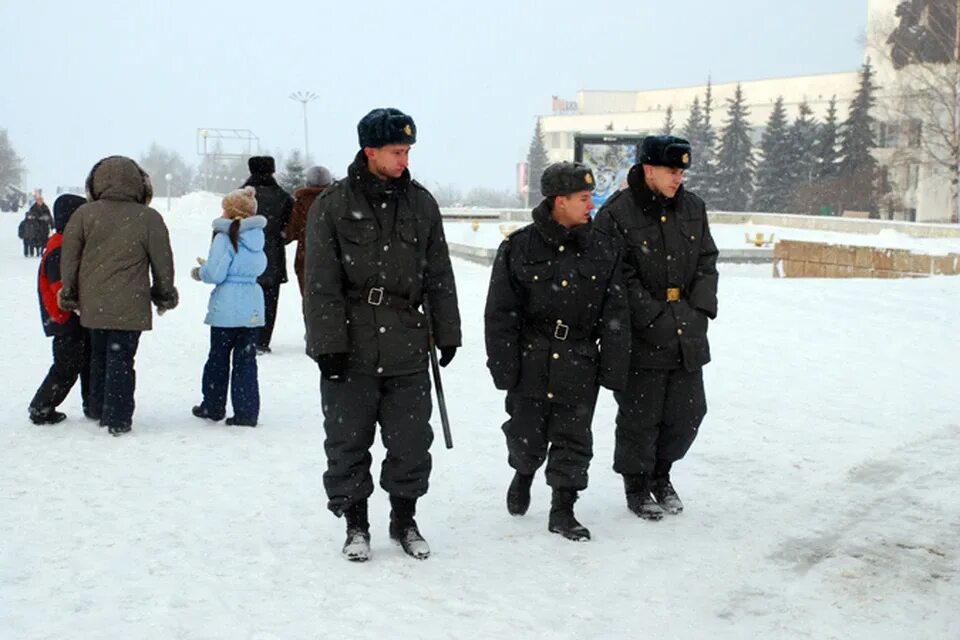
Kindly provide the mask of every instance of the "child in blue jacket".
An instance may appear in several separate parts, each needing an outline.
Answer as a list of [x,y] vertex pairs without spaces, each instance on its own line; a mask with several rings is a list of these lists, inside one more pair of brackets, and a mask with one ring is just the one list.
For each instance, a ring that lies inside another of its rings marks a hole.
[[[225,417],[228,377],[234,415],[226,420],[227,425],[256,427],[260,404],[256,356],[256,339],[265,321],[263,290],[256,280],[268,265],[264,247],[264,228],[267,220],[258,214],[254,187],[249,187],[229,193],[222,201],[223,216],[213,221],[214,234],[207,260],[197,258],[201,266],[192,268],[191,275],[196,280],[216,285],[210,296],[205,323],[210,325],[210,349],[203,373],[202,384],[203,402],[192,409],[194,416],[216,421]],[[231,354],[234,368],[230,372]]]

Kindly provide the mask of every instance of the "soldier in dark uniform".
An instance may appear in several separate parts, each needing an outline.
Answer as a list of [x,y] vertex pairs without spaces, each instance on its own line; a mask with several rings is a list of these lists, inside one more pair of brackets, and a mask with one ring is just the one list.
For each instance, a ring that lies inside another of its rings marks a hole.
[[502,427],[506,436],[510,465],[516,472],[507,492],[507,509],[513,515],[523,515],[529,507],[531,482],[537,469],[547,460],[546,481],[553,491],[548,530],[574,540],[589,540],[590,532],[575,519],[573,506],[579,492],[587,488],[587,473],[592,454],[591,424],[600,384],[617,391],[624,388],[629,362],[629,313],[622,281],[618,244],[614,238],[594,228],[591,222],[593,175],[583,164],[563,162],[549,166],[543,174],[541,190],[545,198],[533,211],[533,223],[517,231],[501,244],[492,271],[485,311],[486,361],[498,389],[507,390],[506,409],[510,417]]
[[683,175],[691,160],[691,147],[685,139],[669,136],[649,136],[642,141],[640,162],[632,167],[628,175],[628,187],[608,200],[597,215],[596,225],[621,238],[624,246],[624,278],[628,291],[632,329],[631,366],[626,390],[615,395],[619,408],[616,423],[614,470],[623,475],[628,508],[643,519],[659,520],[665,512],[676,514],[684,508],[670,480],[671,465],[683,457],[693,442],[707,410],[701,369],[710,359],[707,335],[708,321],[716,317],[718,273],[716,267],[718,251],[710,233],[704,201],[683,187]]
[[427,371],[429,335],[424,309],[430,309],[434,341],[441,353],[440,366],[449,364],[462,340],[455,283],[438,205],[427,189],[412,179],[407,169],[410,147],[417,140],[414,120],[397,109],[374,109],[358,125],[360,149],[346,176],[328,187],[309,209],[306,234],[304,306],[308,354],[319,363],[327,464],[324,481],[330,511],[347,519],[347,539],[343,551],[347,559],[361,561],[369,558],[368,498],[373,492],[370,449],[378,422],[386,453],[379,484],[391,497],[390,535],[413,557],[426,558],[430,552],[414,520],[416,501],[427,492],[431,465],[431,389]]

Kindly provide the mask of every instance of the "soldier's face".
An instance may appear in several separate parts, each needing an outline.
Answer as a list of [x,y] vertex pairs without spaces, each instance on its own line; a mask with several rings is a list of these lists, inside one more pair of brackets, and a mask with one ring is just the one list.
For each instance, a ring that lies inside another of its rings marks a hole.
[[368,169],[375,175],[383,180],[393,179],[400,177],[408,166],[411,145],[405,144],[391,144],[379,148],[365,147],[364,151],[368,162]]
[[585,224],[590,221],[590,212],[595,208],[591,191],[581,191],[565,196],[558,196],[554,199],[553,214],[555,220],[564,227],[569,228]]
[[684,169],[669,167],[649,165],[643,165],[646,182],[648,186],[656,193],[660,194],[668,198],[672,198],[683,183],[684,173]]

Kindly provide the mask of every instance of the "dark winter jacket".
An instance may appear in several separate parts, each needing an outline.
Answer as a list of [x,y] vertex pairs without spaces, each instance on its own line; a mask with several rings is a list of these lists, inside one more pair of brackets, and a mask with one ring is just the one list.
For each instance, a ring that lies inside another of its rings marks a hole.
[[324,191],[324,187],[305,186],[297,190],[294,195],[294,204],[289,222],[284,233],[286,243],[297,242],[294,264],[294,269],[297,276],[300,289],[302,295],[304,288],[304,277],[305,237],[307,214],[317,196]]
[[152,188],[148,176],[133,160],[120,156],[112,156],[97,162],[88,176],[86,186],[89,202],[78,208],[65,228],[61,260],[63,286],[60,296],[60,308],[69,311],[79,308],[81,324],[86,328],[141,331],[152,329],[151,301],[162,311],[177,307],[178,293],[174,283],[174,266],[168,231],[161,215],[147,205],[152,198]]
[[427,321],[420,307],[428,295],[436,346],[459,346],[461,342],[460,323],[455,282],[438,206],[428,191],[405,172],[400,178],[384,182],[370,173],[361,151],[349,168],[347,177],[328,187],[309,209],[306,237],[304,313],[307,333],[307,353],[315,359],[324,354],[349,353],[349,370],[390,377],[426,370],[428,353]]
[[18,228],[18,235],[25,243],[36,244],[41,244],[45,241],[42,235],[42,224],[35,210],[31,208],[26,213]]
[[49,336],[62,336],[82,331],[78,316],[71,312],[61,310],[57,304],[57,295],[62,286],[60,265],[61,257],[62,233],[74,211],[86,201],[82,196],[66,194],[58,197],[54,204],[54,222],[56,231],[48,240],[38,272],[38,293],[41,318],[45,334]]
[[[628,290],[633,337],[631,349],[632,367],[666,369],[683,367],[690,371],[698,370],[711,359],[707,337],[708,319],[716,318],[718,273],[716,267],[718,251],[710,232],[705,206],[701,199],[681,186],[673,198],[668,199],[653,192],[646,184],[641,165],[635,165],[628,174],[628,188],[621,190],[606,202],[596,217],[596,225],[618,237],[624,245],[624,277]],[[668,288],[679,288],[679,300],[667,301]]]
[[267,224],[264,230],[265,242],[264,251],[267,257],[267,268],[257,280],[263,286],[275,286],[288,281],[286,263],[284,231],[289,221],[294,201],[289,194],[279,186],[272,175],[256,173],[249,177],[243,186],[252,186],[256,189],[257,213],[267,219]]
[[617,391],[624,387],[629,365],[629,312],[622,282],[619,248],[614,238],[588,224],[571,229],[564,228],[553,218],[548,199],[533,210],[534,223],[517,231],[501,244],[493,266],[485,308],[485,335],[488,366],[497,388],[516,392],[525,396],[567,404],[576,404],[593,401],[598,383]]
[[37,234],[39,244],[45,243],[50,233],[50,229],[53,224],[53,219],[49,207],[44,203],[35,202],[31,207],[29,211],[34,213],[39,223]]

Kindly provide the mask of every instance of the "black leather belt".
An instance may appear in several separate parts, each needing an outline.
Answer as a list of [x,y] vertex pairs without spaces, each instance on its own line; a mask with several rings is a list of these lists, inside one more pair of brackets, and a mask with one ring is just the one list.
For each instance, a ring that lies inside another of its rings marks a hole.
[[581,331],[579,327],[571,326],[565,323],[560,319],[552,320],[546,319],[541,322],[542,329],[548,336],[558,341],[564,342],[568,340],[582,340],[591,338],[592,331],[588,332]]
[[355,300],[361,300],[372,306],[385,306],[399,310],[411,309],[417,307],[408,298],[385,291],[384,287],[371,287],[371,288],[359,290],[352,290],[348,293],[348,297]]

